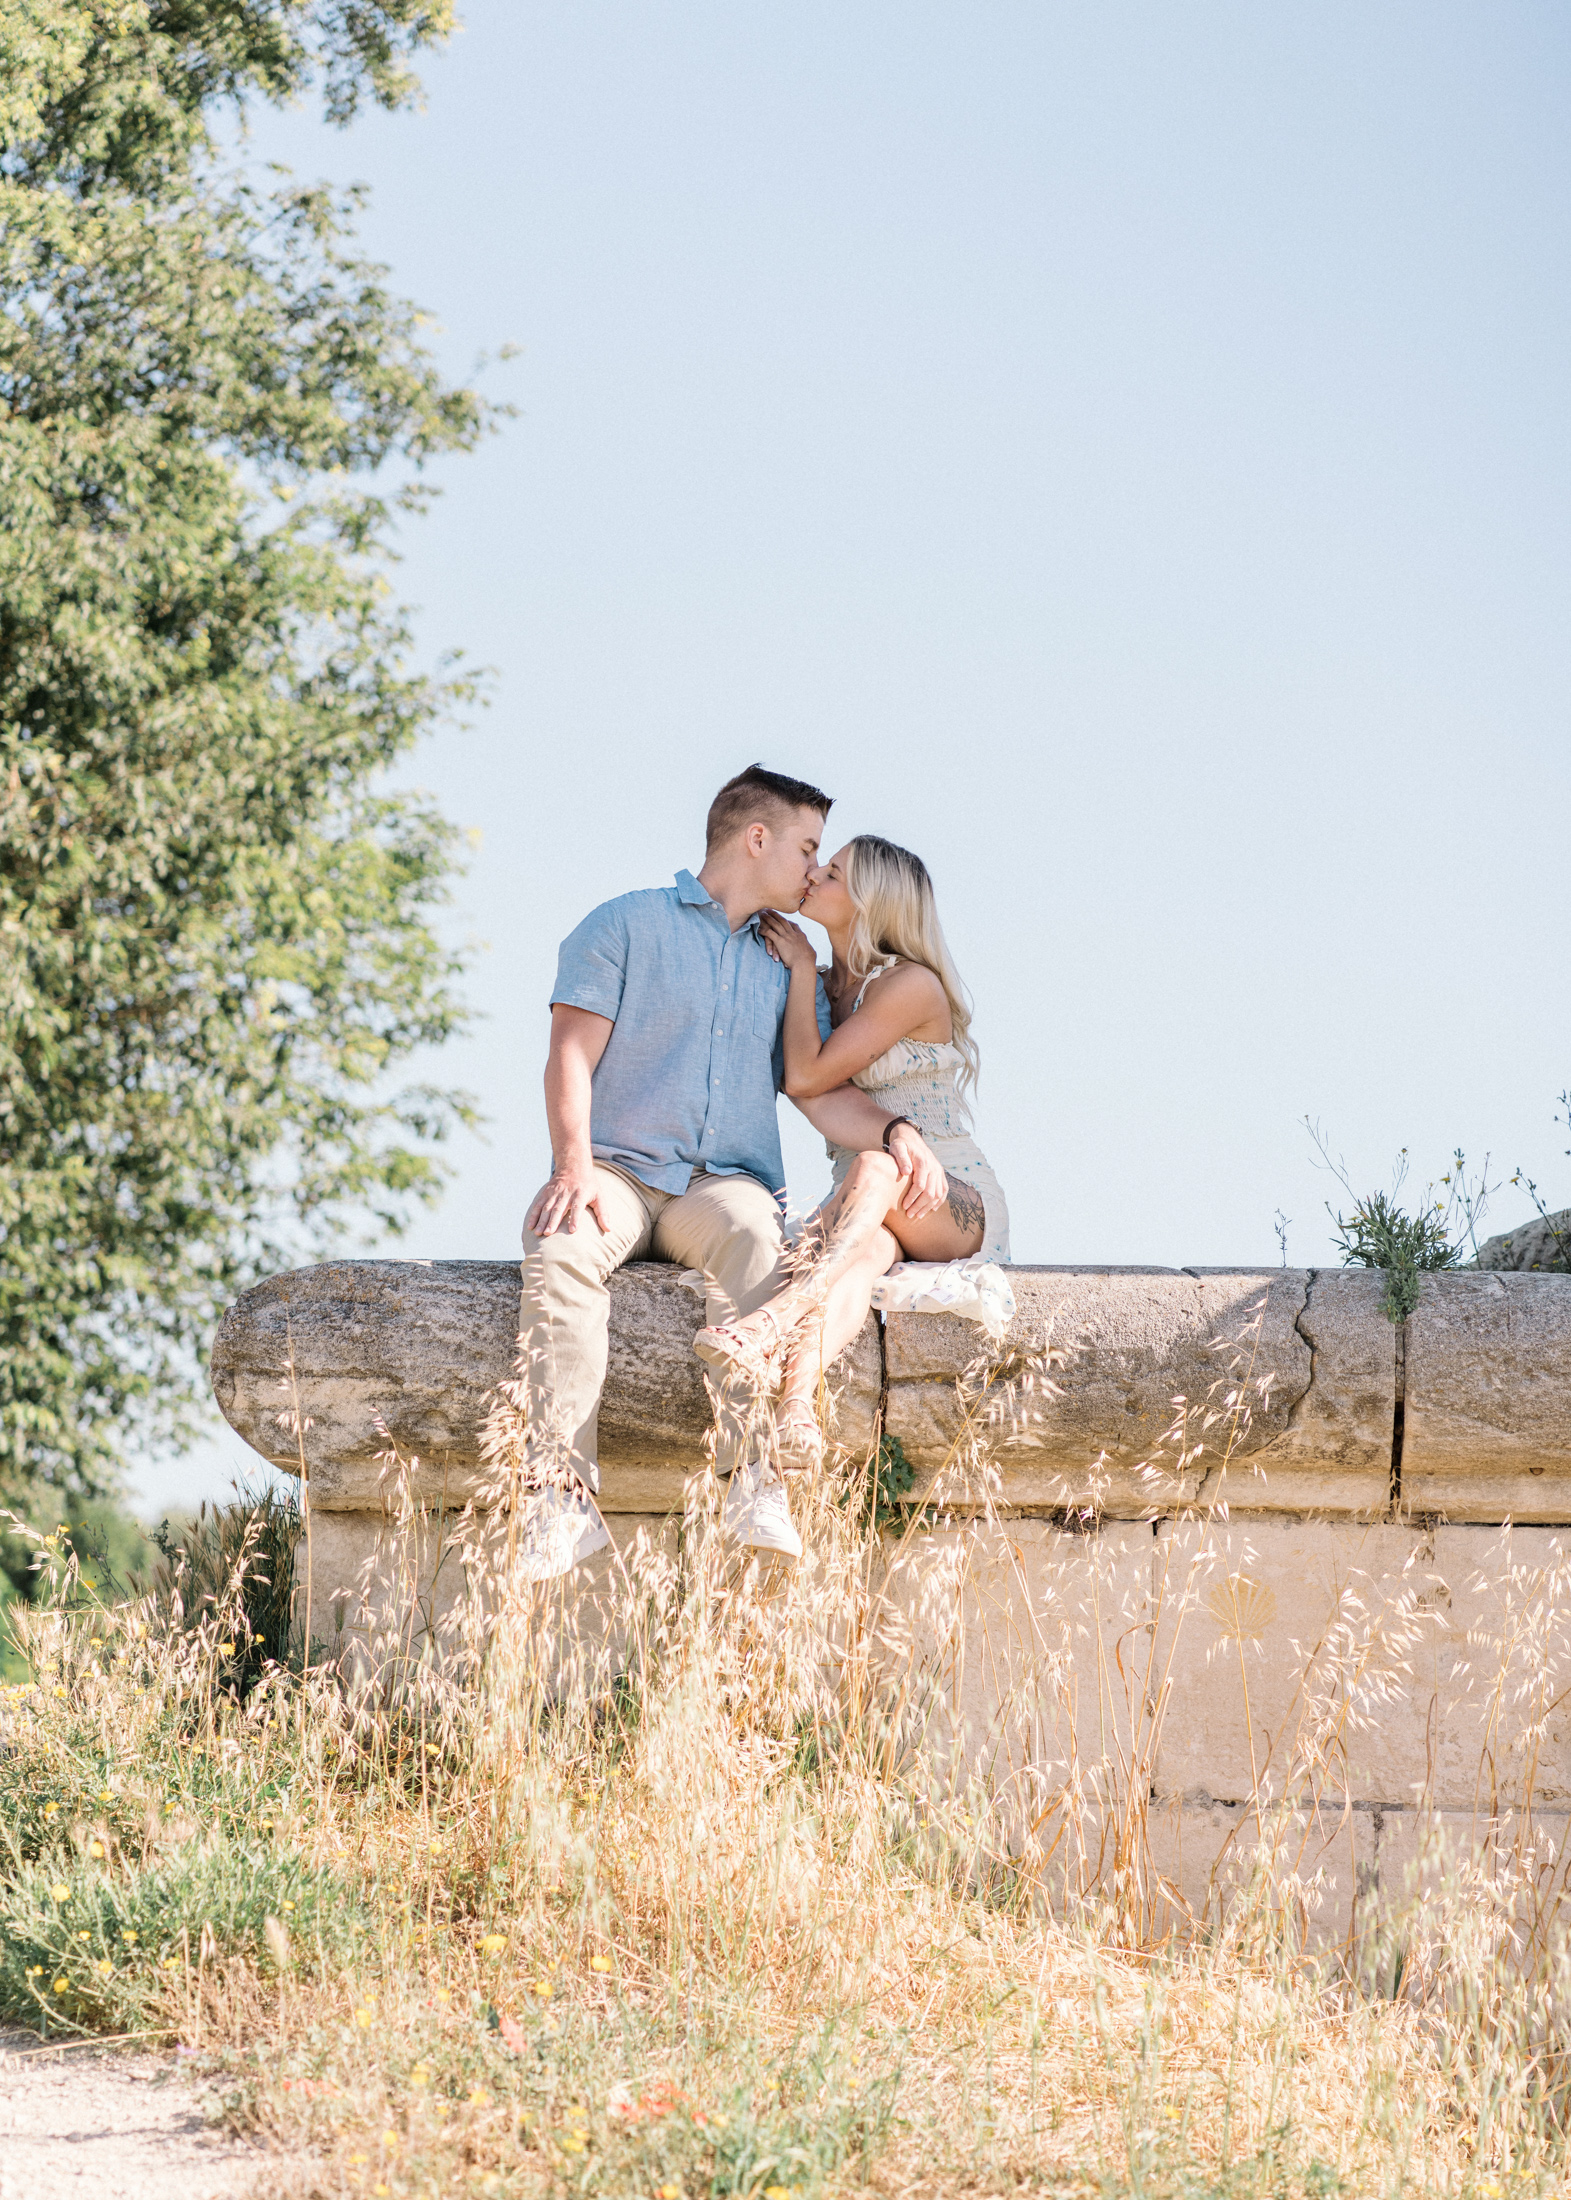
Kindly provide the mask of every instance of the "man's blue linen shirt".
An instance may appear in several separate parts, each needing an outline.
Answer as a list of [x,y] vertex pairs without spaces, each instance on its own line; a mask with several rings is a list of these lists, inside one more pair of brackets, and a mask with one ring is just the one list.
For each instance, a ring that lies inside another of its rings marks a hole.
[[[631,892],[599,906],[562,943],[552,1001],[611,1018],[615,1025],[592,1079],[591,1142],[595,1158],[614,1163],[653,1188],[680,1195],[699,1163],[716,1174],[749,1173],[783,1201],[784,1179],[775,1100],[783,1081],[782,1025],[790,972],[769,954],[754,917],[733,933],[722,908],[685,869],[672,887]],[[831,1025],[822,981],[816,993],[820,1033],[827,1038]]]

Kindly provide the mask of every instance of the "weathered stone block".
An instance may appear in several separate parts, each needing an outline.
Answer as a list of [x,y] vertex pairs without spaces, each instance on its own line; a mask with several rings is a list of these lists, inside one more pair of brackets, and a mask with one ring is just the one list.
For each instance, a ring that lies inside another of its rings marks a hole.
[[1535,1216],[1512,1231],[1492,1236],[1479,1248],[1477,1264],[1481,1270],[1571,1272],[1571,1208]]
[[[284,1471],[297,1471],[303,1446],[317,1511],[375,1509],[383,1502],[386,1455],[395,1450],[411,1468],[412,1492],[420,1502],[460,1506],[482,1488],[481,1435],[498,1384],[513,1376],[517,1353],[521,1273],[514,1262],[331,1262],[271,1279],[242,1295],[223,1318],[212,1352],[212,1385],[224,1415],[246,1442]],[[704,1318],[703,1301],[668,1263],[631,1263],[611,1278],[610,1360],[599,1423],[606,1511],[662,1509],[679,1501],[682,1479],[702,1464],[711,1408],[691,1339]],[[841,1440],[863,1450],[870,1440],[879,1402],[881,1363],[877,1327],[871,1319],[835,1374]],[[297,1411],[304,1424],[297,1443],[293,1422]]]
[[[311,1636],[318,1649],[363,1671],[417,1651],[430,1636],[446,1651],[462,1641],[465,1619],[481,1628],[495,1604],[504,1533],[473,1522],[455,1536],[454,1523],[427,1512],[401,1522],[373,1511],[332,1511],[313,1516],[309,1544],[303,1536],[296,1551],[296,1616],[304,1628],[309,1587]],[[624,1568],[641,1534],[674,1561],[678,1523],[673,1519],[621,1515],[608,1520],[614,1545],[561,1581],[530,1591],[542,1608],[542,1639],[551,1641],[557,1681],[616,1656],[626,1638],[626,1615],[636,1601],[627,1594]]]
[[1144,1687],[1149,1641],[1152,1530],[1148,1525],[1118,1524],[1078,1535],[1038,1519],[971,1523],[905,1536],[891,1551],[876,1625],[881,1670],[899,1678],[908,1701],[925,1705],[929,1753],[1014,1793],[1028,1822],[1039,1816],[1046,1795],[1078,1772],[1092,1793],[1107,1791],[1100,1767],[1126,1761]]
[[1449,1667],[1433,1607],[1437,1579],[1430,1540],[1411,1527],[1263,1517],[1242,1522],[1162,1522],[1158,1529],[1155,1595],[1160,1606],[1154,1673],[1169,1690],[1155,1766],[1159,1795],[1240,1803],[1261,1789],[1278,1797],[1312,1794],[1409,1804],[1426,1792],[1433,1773],[1434,1720]]
[[1372,1814],[1363,1810],[1329,1808],[1277,1811],[1259,1821],[1249,1805],[1174,1799],[1151,1806],[1147,1859],[1153,1883],[1147,1912],[1156,1931],[1217,1921],[1238,1902],[1264,1852],[1277,1894],[1290,1880],[1297,1890],[1298,1926],[1306,1943],[1316,1946],[1349,1938],[1375,1872],[1376,1836]]
[[[1139,1514],[1192,1499],[1228,1431],[1226,1398],[1246,1385],[1251,1419],[1236,1441],[1238,1457],[1261,1451],[1288,1431],[1293,1408],[1310,1388],[1311,1347],[1295,1326],[1308,1279],[1300,1272],[1012,1269],[1018,1312],[1004,1345],[990,1351],[975,1326],[944,1316],[891,1315],[886,1322],[887,1425],[926,1476],[979,1450],[997,1462],[1006,1503],[1094,1507],[1114,1513]],[[971,1408],[958,1382],[981,1356],[1002,1370],[983,1409]],[[1029,1357],[1047,1343],[1068,1355],[1047,1384],[1032,1370]],[[1187,1431],[1182,1448],[1169,1436],[1187,1400]],[[1196,1455],[1181,1469],[1179,1448]]]
[[[1505,1890],[1536,1884],[1543,1894],[1553,1887],[1571,1832],[1571,1819],[1564,1811],[1502,1812],[1497,1818],[1477,1810],[1397,1809],[1386,1807],[1371,1813],[1376,1842],[1375,1857],[1380,1911],[1386,1912],[1411,1902],[1450,1898],[1475,1914],[1478,1898],[1470,1873],[1480,1870]],[[1546,1905],[1550,1929],[1563,1941],[1567,1930],[1561,1903],[1551,1894]],[[1525,1905],[1516,1903],[1517,1930],[1526,1922]]]
[[1437,1710],[1432,1727],[1429,1802],[1445,1812],[1470,1811],[1492,1820],[1530,1806],[1565,1809],[1571,1805],[1571,1533],[1533,1527],[1442,1526],[1434,1532],[1429,1601],[1436,1627]]
[[1239,1460],[1210,1470],[1200,1496],[1206,1505],[1224,1502],[1234,1511],[1306,1511],[1377,1519],[1389,1506],[1397,1377],[1397,1334],[1379,1307],[1385,1286],[1383,1275],[1361,1270],[1310,1271],[1295,1328],[1311,1352],[1308,1387],[1289,1407],[1286,1426],[1258,1449],[1245,1448]]
[[1168,1472],[1159,1452],[1151,1463],[1116,1460],[1099,1453],[1044,1456],[1032,1434],[1017,1427],[1014,1400],[1001,1401],[990,1419],[984,1410],[968,1426],[966,1408],[952,1383],[926,1382],[891,1386],[885,1409],[885,1430],[900,1443],[917,1474],[910,1502],[935,1503],[949,1513],[1011,1510],[1091,1513],[1117,1519],[1147,1519],[1157,1512],[1195,1502],[1204,1476],[1198,1464],[1185,1471]]
[[1407,1323],[1402,1495],[1405,1509],[1455,1520],[1553,1522],[1571,1518],[1571,1277],[1525,1273],[1461,1273],[1426,1275],[1418,1307]]

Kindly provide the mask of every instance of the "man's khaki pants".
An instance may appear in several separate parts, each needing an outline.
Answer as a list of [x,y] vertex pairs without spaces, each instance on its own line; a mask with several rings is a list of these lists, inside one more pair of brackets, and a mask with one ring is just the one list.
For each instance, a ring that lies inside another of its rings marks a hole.
[[[783,1285],[783,1244],[778,1205],[761,1183],[748,1176],[695,1173],[688,1190],[679,1196],[652,1189],[615,1167],[596,1161],[594,1172],[606,1228],[603,1232],[590,1212],[581,1213],[576,1230],[540,1238],[525,1229],[520,1343],[527,1367],[532,1441],[540,1457],[564,1464],[593,1492],[598,1492],[597,1416],[608,1361],[609,1275],[627,1261],[654,1256],[703,1272],[708,1280],[706,1319],[711,1324],[754,1310]],[[722,1394],[716,1465],[725,1472],[737,1464],[745,1407]]]

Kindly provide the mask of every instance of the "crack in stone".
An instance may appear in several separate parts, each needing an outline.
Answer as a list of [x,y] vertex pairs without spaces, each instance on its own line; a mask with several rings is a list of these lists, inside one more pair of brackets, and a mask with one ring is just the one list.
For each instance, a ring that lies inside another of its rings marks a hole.
[[1303,1302],[1294,1317],[1293,1328],[1308,1349],[1310,1362],[1308,1382],[1305,1389],[1289,1410],[1286,1427],[1290,1430],[1296,1426],[1315,1390],[1319,1352],[1318,1345],[1303,1325],[1310,1311],[1314,1289],[1321,1272],[1310,1268],[1305,1274]]
[[1389,1513],[1392,1518],[1400,1517],[1402,1502],[1402,1471],[1405,1434],[1405,1379],[1407,1348],[1408,1322],[1405,1318],[1395,1331],[1395,1384],[1389,1493]]

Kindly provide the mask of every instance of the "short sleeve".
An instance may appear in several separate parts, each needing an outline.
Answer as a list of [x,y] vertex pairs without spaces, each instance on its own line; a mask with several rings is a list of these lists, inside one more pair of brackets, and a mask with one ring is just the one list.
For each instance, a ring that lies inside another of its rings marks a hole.
[[827,1042],[832,1033],[833,1028],[829,1002],[822,972],[817,976],[816,995],[816,1013],[821,1042]]
[[551,1003],[577,1007],[616,1021],[620,1009],[628,959],[628,926],[624,903],[613,900],[592,910],[561,944]]

